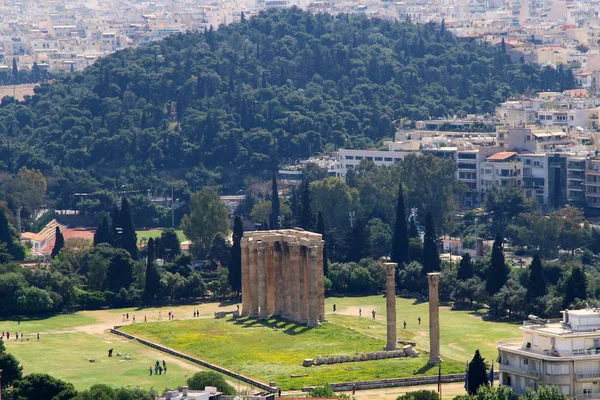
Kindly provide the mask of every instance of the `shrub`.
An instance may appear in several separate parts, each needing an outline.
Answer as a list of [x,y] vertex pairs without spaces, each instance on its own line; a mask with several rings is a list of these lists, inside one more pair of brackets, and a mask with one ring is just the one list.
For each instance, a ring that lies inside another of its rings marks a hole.
[[436,391],[430,390],[420,390],[416,391],[406,392],[404,395],[398,396],[396,400],[439,400],[439,395]]
[[196,390],[204,390],[205,387],[210,386],[216,387],[218,391],[226,395],[235,395],[236,393],[234,387],[227,383],[222,375],[215,372],[198,372],[188,379],[187,382],[189,389]]

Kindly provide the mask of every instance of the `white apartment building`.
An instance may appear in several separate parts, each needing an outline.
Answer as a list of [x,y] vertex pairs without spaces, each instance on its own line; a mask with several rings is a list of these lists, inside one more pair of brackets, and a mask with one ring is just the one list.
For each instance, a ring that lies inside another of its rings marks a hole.
[[499,152],[491,156],[487,157],[485,161],[480,164],[480,185],[482,192],[486,192],[495,186],[521,186],[522,182],[522,163],[518,157],[518,153],[514,152]]
[[600,331],[600,309],[589,309],[585,310],[563,310],[563,319],[543,320],[535,318],[524,322],[521,328],[522,339],[500,341],[498,348],[498,360],[501,384],[510,387],[518,395],[524,395],[527,388],[537,389],[542,386],[550,385],[557,386],[561,392],[578,400],[589,399],[600,399]]
[[335,174],[339,177],[345,178],[348,170],[354,170],[360,163],[363,160],[373,161],[377,166],[389,166],[401,161],[406,156],[407,152],[393,151],[369,150],[361,150],[339,149],[337,153],[337,161],[335,167]]

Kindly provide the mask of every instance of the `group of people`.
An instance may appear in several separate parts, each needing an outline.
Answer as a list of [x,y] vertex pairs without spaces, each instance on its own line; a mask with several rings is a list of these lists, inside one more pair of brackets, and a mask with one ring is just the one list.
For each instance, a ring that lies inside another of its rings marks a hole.
[[197,309],[193,311],[193,316],[194,318],[199,317],[199,309],[198,311]]
[[[376,319],[376,311],[374,310],[372,310],[372,318],[375,319]],[[333,312],[335,312],[337,311],[337,307],[335,303],[333,305]],[[404,329],[406,329],[407,325],[406,319],[405,321],[404,319],[403,324]],[[363,316],[362,315],[362,308],[359,308],[359,317]],[[421,317],[418,317],[418,323],[420,326],[421,322]]]
[[[3,332],[5,331],[2,331],[1,338],[1,340],[4,340],[6,337],[6,340],[10,340],[10,337],[11,335],[9,331]],[[18,341],[20,337],[22,342],[24,339],[24,333],[19,334],[18,332],[15,332],[14,337],[15,337],[15,341]],[[40,334],[38,333],[37,333],[37,338],[38,342],[40,338]]]
[[[165,361],[163,359],[162,363],[162,367],[161,365],[159,361],[160,360],[157,360],[154,367],[154,375],[158,375],[162,375],[162,373],[166,374],[167,372],[167,366]],[[152,376],[153,374],[153,370],[152,365],[149,369],[150,376]]]
[[[129,313],[124,313],[122,316],[122,322],[130,321],[129,320]],[[136,317],[134,313],[132,316],[132,322],[135,323],[136,321]],[[146,321],[146,317],[144,317],[145,322]]]

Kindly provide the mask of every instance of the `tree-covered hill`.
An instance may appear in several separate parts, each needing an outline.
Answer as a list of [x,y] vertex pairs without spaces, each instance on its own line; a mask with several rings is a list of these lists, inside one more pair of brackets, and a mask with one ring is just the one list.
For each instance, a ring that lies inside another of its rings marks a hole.
[[456,39],[443,25],[390,21],[355,15],[313,15],[297,9],[265,12],[249,20],[200,33],[180,34],[141,48],[124,50],[102,59],[82,73],[71,74],[36,89],[36,95],[19,104],[5,98],[0,109],[0,170],[14,174],[23,166],[40,169],[47,178],[50,195],[59,201],[59,206],[72,206],[72,193],[124,187],[142,191],[165,188],[164,181],[186,181],[192,190],[204,185],[221,185],[228,191],[239,190],[247,176],[265,174],[278,160],[298,158],[339,147],[360,147],[394,135],[394,122],[402,118],[420,119],[465,113],[493,112],[495,105],[510,95],[528,90],[571,88],[571,72],[515,63],[500,49],[471,40]]

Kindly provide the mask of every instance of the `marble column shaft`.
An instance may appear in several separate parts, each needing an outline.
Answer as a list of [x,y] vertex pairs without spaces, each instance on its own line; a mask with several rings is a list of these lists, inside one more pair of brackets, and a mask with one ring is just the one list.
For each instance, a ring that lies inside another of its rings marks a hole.
[[267,318],[268,314],[267,299],[267,279],[266,272],[267,274],[266,255],[266,245],[262,242],[257,242],[258,258],[257,266],[258,270],[258,298],[259,314],[259,318],[263,319]]
[[321,240],[317,250],[318,250],[318,257],[317,261],[319,274],[318,272],[318,305],[319,309],[320,321],[326,321],[325,312],[324,284],[325,272],[323,268],[323,261],[324,255],[323,251],[324,241]]
[[322,264],[319,269],[318,262],[319,259],[318,254],[318,246],[311,246],[307,248],[308,262],[308,270],[309,290],[308,301],[309,305],[308,326],[312,327],[320,325],[319,302],[318,288],[319,276],[323,274],[318,272],[322,270]]
[[292,278],[290,270],[290,256],[289,245],[285,242],[281,242],[281,256],[282,278],[282,310],[281,317],[287,319],[291,319],[291,280]]
[[397,347],[397,332],[396,309],[396,292],[395,294],[396,287],[395,278],[397,263],[382,263],[386,273],[386,307],[387,329],[387,339],[386,350],[395,350]]
[[299,322],[304,324],[308,322],[308,295],[309,297],[308,288],[308,279],[307,275],[308,259],[308,250],[306,247],[302,246],[300,250],[299,270],[300,274],[300,282],[299,286],[300,290],[299,313]]
[[291,243],[290,254],[290,266],[291,278],[290,282],[291,288],[291,319],[296,322],[300,322],[300,311],[301,293],[300,282],[301,278],[300,259],[300,247],[298,243]]
[[252,299],[251,299],[249,267],[248,240],[243,238],[240,242],[241,250],[241,266],[242,300],[242,316],[248,316],[250,313],[250,306]]
[[273,244],[273,255],[274,275],[275,287],[274,310],[274,314],[280,316],[282,315],[283,305],[283,298],[285,295],[283,292],[282,260],[283,246],[283,242],[277,242]]
[[265,253],[266,277],[267,303],[267,314],[271,315],[275,313],[276,280],[275,279],[274,246],[274,242],[269,242],[265,243]]
[[438,363],[441,361],[440,356],[440,344],[439,321],[439,294],[438,290],[439,286],[440,273],[428,273],[427,276],[429,287],[429,324],[430,346],[430,352],[429,363]]
[[258,293],[259,289],[258,280],[258,252],[257,245],[256,241],[248,241],[248,264],[250,285],[249,289],[250,293],[250,301],[249,308],[250,306],[249,317],[258,317]]

